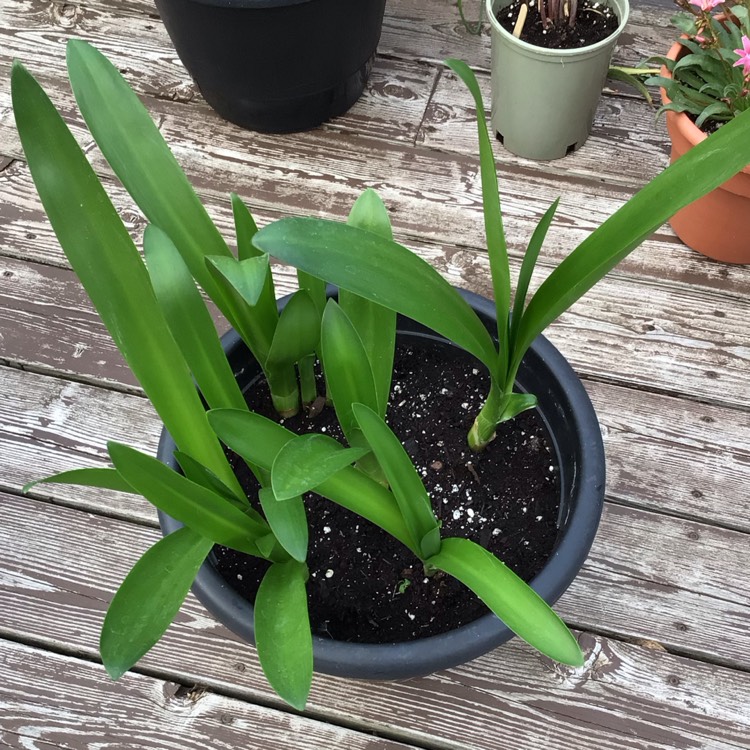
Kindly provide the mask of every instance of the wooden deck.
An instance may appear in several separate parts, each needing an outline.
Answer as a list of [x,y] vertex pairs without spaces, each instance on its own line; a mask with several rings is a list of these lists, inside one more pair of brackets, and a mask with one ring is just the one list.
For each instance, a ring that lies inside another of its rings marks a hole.
[[[290,212],[342,218],[364,186],[376,187],[392,211],[397,238],[420,252],[453,282],[484,294],[491,290],[483,235],[473,113],[467,93],[440,63],[445,56],[461,57],[474,66],[489,100],[489,38],[466,35],[450,0],[390,0],[378,58],[367,93],[349,114],[313,132],[285,137],[252,134],[225,123],[209,110],[185,74],[149,0],[91,0],[84,4],[43,0],[1,0],[0,5],[0,725],[0,747],[48,750],[55,748],[214,748],[390,750],[501,750],[750,748],[750,268],[714,263],[686,249],[665,226],[548,331],[584,380],[600,416],[608,460],[607,504],[591,557],[557,608],[579,635],[588,657],[583,670],[558,669],[516,641],[462,667],[417,680],[380,684],[316,676],[307,712],[300,716],[279,702],[261,675],[254,651],[219,626],[191,596],[166,637],[132,672],[113,684],[97,660],[98,631],[108,602],[127,569],[158,535],[155,513],[145,501],[116,494],[51,485],[21,496],[23,483],[52,472],[80,466],[106,465],[105,440],[114,438],[153,452],[161,428],[72,275],[40,207],[14,130],[8,79],[11,61],[19,57],[38,76],[83,142],[133,233],[139,237],[145,224],[80,125],[64,73],[64,43],[70,35],[91,40],[117,63],[150,109],[222,230],[230,230],[229,190],[241,193],[262,223]],[[534,221],[557,195],[564,195],[539,276],[668,161],[664,125],[639,97],[610,91],[601,100],[593,135],[584,149],[561,161],[541,165],[515,158],[497,146],[514,269]],[[671,6],[637,0],[615,59],[629,65],[669,45]],[[276,278],[282,291],[293,289],[294,275],[280,267]]]

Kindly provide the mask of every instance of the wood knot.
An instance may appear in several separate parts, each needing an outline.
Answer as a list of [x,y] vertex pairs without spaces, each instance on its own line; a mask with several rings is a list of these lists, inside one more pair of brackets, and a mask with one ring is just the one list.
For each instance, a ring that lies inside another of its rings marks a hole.
[[77,26],[84,13],[83,9],[79,6],[72,3],[54,3],[52,6],[52,19],[55,24],[65,29],[71,29]]
[[191,686],[182,685],[177,683],[168,682],[164,684],[163,691],[165,703],[175,708],[190,708],[198,702],[206,692],[205,688],[197,685]]

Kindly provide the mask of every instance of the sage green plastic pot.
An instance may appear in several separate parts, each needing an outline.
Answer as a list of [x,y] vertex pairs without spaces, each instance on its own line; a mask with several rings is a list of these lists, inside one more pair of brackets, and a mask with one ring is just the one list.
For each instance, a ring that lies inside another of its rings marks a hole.
[[595,44],[577,49],[553,50],[531,45],[516,38],[502,27],[495,17],[496,11],[509,4],[510,0],[486,0],[486,11],[491,26],[492,48],[492,105],[491,124],[499,139],[509,151],[523,157],[539,160],[557,159],[575,151],[585,142],[591,130],[598,102],[606,77],[615,44],[627,21],[629,13],[629,0],[606,0],[606,4],[613,8],[619,19],[618,29],[609,37]]

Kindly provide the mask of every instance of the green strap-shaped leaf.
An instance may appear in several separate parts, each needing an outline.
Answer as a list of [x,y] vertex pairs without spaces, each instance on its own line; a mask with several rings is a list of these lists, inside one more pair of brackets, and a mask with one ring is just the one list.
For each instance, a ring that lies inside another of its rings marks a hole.
[[372,233],[338,223],[319,219],[285,218],[268,225],[259,231],[254,238],[255,245],[271,255],[367,299],[401,313],[428,326],[473,354],[494,373],[497,356],[491,337],[477,316],[457,291],[426,262],[403,246]]
[[341,470],[357,461],[368,451],[364,448],[346,448],[333,438],[327,435],[311,433],[296,437],[285,444],[278,453],[273,463],[271,474],[272,486],[277,501],[285,501],[299,496],[315,488]]
[[232,193],[230,196],[232,205],[238,254],[238,259],[241,261],[261,255],[260,251],[255,248],[252,242],[254,236],[258,230],[257,225],[251,213],[238,194]]
[[[316,487],[316,491],[323,496],[376,524],[418,554],[418,550],[413,544],[394,497],[386,488],[354,467],[346,467]],[[275,458],[284,446],[297,436],[280,425],[252,412],[226,409],[209,412],[209,420],[216,433],[225,444],[245,460],[255,464],[266,470],[271,471]]]
[[298,369],[302,402],[307,405],[312,404],[318,396],[317,383],[315,368],[316,361],[320,359],[319,350],[319,333],[323,312],[327,301],[326,290],[326,282],[302,271],[298,270],[297,274],[300,290],[305,291],[310,297],[314,304],[316,312],[315,320],[318,327],[318,343],[316,352],[298,361]]
[[528,585],[499,560],[481,546],[469,540],[460,538],[448,538],[443,540],[439,554],[429,559],[428,564],[448,573],[456,578],[469,588],[516,634],[539,651],[556,661],[573,666],[583,666],[583,655],[575,638],[551,607]]
[[100,52],[82,40],[69,40],[67,47],[67,64],[74,95],[88,128],[117,176],[150,221],[168,234],[180,251],[193,276],[211,297],[220,297],[205,268],[204,255],[230,255],[229,250],[173,155],[161,133],[143,105],[112,63]]
[[359,427],[352,413],[352,404],[358,402],[364,403],[374,410],[378,410],[378,399],[370,361],[362,341],[347,315],[334,300],[329,300],[323,315],[321,331],[321,351],[328,389],[328,395],[333,401],[339,423],[350,445],[356,446],[359,439],[357,435]]
[[26,493],[37,484],[46,483],[69,484],[109,489],[129,493],[138,493],[135,489],[127,483],[115,469],[105,468],[84,468],[60,472],[50,476],[27,483],[22,489],[22,493]]
[[[239,263],[264,255],[253,245],[252,240],[258,230],[254,218],[245,204],[237,194],[232,193],[231,197],[236,237]],[[269,267],[269,271],[265,276],[265,285],[257,300],[254,304],[256,312],[263,317],[275,320],[278,314],[276,304],[275,287],[272,274]]]
[[110,456],[118,472],[137,490],[154,505],[203,536],[215,542],[252,555],[259,555],[255,541],[268,533],[268,526],[251,518],[225,497],[189,480],[155,459],[125,445],[109,442],[108,447]]
[[[208,269],[217,282],[229,293],[231,287],[246,303],[253,307],[257,305],[264,291],[270,273],[270,269],[267,255],[260,254],[240,261],[232,257],[218,256],[208,256],[206,260]],[[277,314],[273,316],[273,326],[264,326],[272,333]],[[269,344],[266,340],[263,351]]]
[[[559,204],[558,198],[544,214],[535,228],[525,253],[519,275],[515,294],[513,310],[510,324],[509,345],[509,364],[513,357],[513,353],[526,301],[527,294],[530,282],[537,260],[553,218]],[[516,372],[510,372],[506,378],[505,388],[511,388]]]
[[[174,451],[174,457],[184,474],[189,480],[206,488],[222,496],[244,512],[248,512],[253,518],[253,511],[245,494],[234,492],[209,469],[184,452]],[[261,521],[261,516],[257,514],[256,520]]]
[[298,269],[297,273],[299,288],[304,290],[308,293],[315,304],[318,314],[319,319],[321,318],[327,301],[326,290],[326,281]]
[[545,280],[529,302],[520,327],[514,359],[518,362],[538,334],[582,296],[624,258],[677,211],[726,181],[750,162],[750,109],[724,125],[715,133],[691,149],[644,187],[579,245]]
[[260,489],[259,496],[260,502],[269,525],[280,545],[288,552],[291,557],[300,562],[304,562],[307,556],[308,540],[308,526],[306,513],[303,501],[301,497],[286,499],[283,503],[277,500],[271,488]]
[[535,408],[538,403],[538,399],[534,394],[520,393],[508,393],[506,397],[504,408],[500,416],[498,422],[510,420],[524,411]]
[[224,353],[214,325],[205,303],[179,253],[168,236],[157,227],[149,224],[144,235],[144,252],[151,280],[158,300],[167,322],[206,401],[213,408],[243,408],[246,402]]
[[218,442],[207,426],[205,413],[188,368],[159,308],[145,267],[126,229],[79,146],[43,90],[21,64],[15,62],[12,74],[12,96],[16,122],[28,165],[47,214],[68,260],[81,281],[106,327],[176,443],[211,468],[230,486],[237,482]]
[[293,364],[313,354],[318,347],[320,339],[320,320],[316,306],[309,294],[303,290],[299,290],[291,297],[281,313],[279,319],[269,353],[267,362],[272,365]]
[[[385,417],[391,384],[396,334],[396,312],[344,289],[340,289],[338,300],[342,309],[350,319],[362,342],[371,365],[376,391],[379,416]],[[347,223],[352,226],[375,233],[388,240],[392,240],[393,236],[390,220],[385,205],[374,190],[368,188],[356,201],[349,215]]]
[[[79,107],[89,129],[115,173],[151,223],[165,231],[174,243],[191,273],[250,347],[258,360],[264,362],[273,331],[265,329],[268,321],[216,282],[206,267],[205,256],[221,255],[231,257],[229,249],[208,215],[148,112],[114,66],[92,46],[80,40],[70,40],[67,47],[67,58],[70,80]],[[269,374],[269,383],[278,408],[294,412],[297,403],[293,372]]]
[[299,395],[294,365],[274,363],[267,361],[279,319],[278,312],[274,298],[268,256],[259,254],[239,261],[232,257],[210,256],[206,258],[206,266],[227,300],[232,300],[233,307],[247,311],[247,320],[244,327],[236,329],[257,361],[261,364],[267,379],[275,409],[284,416],[290,416],[296,413],[299,405]]
[[213,542],[200,536],[188,528],[183,528],[163,538],[149,549],[134,566],[117,591],[108,609],[102,628],[100,639],[100,651],[105,668],[112,679],[117,679],[129,669],[158,642],[179,610],[200,567],[213,546]]
[[651,93],[644,83],[643,77],[647,74],[644,68],[644,73],[636,73],[637,69],[624,69],[618,66],[613,66],[608,69],[607,77],[612,80],[620,81],[636,89],[644,98],[648,104],[653,104]]
[[302,563],[291,561],[272,565],[266,573],[257,592],[254,610],[254,621],[256,646],[262,669],[273,689],[295,709],[304,710],[311,685],[313,669],[313,652],[305,586],[308,575],[307,567]]
[[420,557],[424,560],[437,554],[440,549],[440,539],[438,522],[433,512],[428,494],[411,460],[399,440],[377,413],[363,404],[355,403],[353,407],[354,415],[366,439],[384,472],[408,529],[416,546],[420,549]]
[[[510,275],[506,241],[504,232],[496,166],[490,138],[488,133],[484,108],[480,89],[474,73],[465,62],[449,58],[445,62],[464,83],[474,99],[476,110],[485,229],[497,318],[497,333],[499,341],[499,359],[497,370],[503,375],[507,370],[509,355],[508,345],[510,298]],[[494,373],[495,369],[490,366],[490,372]]]

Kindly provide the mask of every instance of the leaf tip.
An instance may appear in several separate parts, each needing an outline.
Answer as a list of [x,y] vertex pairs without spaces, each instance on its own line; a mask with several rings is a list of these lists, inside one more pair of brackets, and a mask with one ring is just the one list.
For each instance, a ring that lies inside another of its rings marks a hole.
[[21,493],[25,495],[37,484],[44,481],[42,478],[38,480],[33,480],[25,484],[21,489]]

